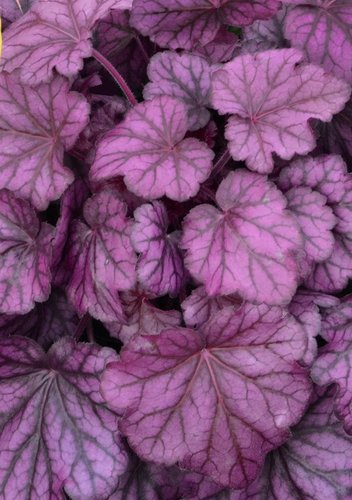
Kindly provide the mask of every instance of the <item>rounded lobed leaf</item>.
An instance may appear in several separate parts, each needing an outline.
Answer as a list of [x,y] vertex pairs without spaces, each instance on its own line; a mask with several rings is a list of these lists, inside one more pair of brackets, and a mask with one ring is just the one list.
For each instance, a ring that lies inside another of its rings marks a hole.
[[158,53],[152,57],[148,67],[148,75],[150,82],[144,87],[143,94],[145,99],[150,99],[156,96],[168,95],[179,99],[186,104],[188,110],[189,126],[189,130],[193,131],[204,127],[210,119],[210,114],[207,109],[210,105],[211,68],[208,62],[204,58],[191,54],[179,54],[175,52],[164,51]]
[[145,204],[137,208],[134,213],[135,222],[132,228],[131,237],[132,244],[136,252],[141,254],[138,261],[137,268],[137,274],[139,282],[144,289],[157,296],[169,294],[172,296],[176,296],[185,282],[187,274],[183,262],[183,257],[177,243],[177,234],[167,234],[167,230],[169,222],[167,212],[165,206],[160,202],[155,202],[152,204]]
[[183,139],[188,129],[188,115],[186,105],[179,100],[168,96],[161,96],[137,105],[127,113],[125,120],[103,138],[98,147],[96,157],[90,172],[92,181],[101,181],[123,175],[128,189],[137,195],[151,200],[165,196],[178,201],[184,201],[198,193],[200,183],[204,182],[210,174],[214,154],[205,143],[193,138]]
[[0,194],[0,312],[7,314],[26,314],[33,308],[36,302],[43,302],[48,299],[51,287],[51,274],[50,270],[53,234],[53,227],[45,223],[41,223],[29,202],[17,198],[9,191],[1,189]]
[[77,220],[72,227],[68,243],[69,249],[67,255],[67,267],[71,269],[71,276],[67,288],[68,297],[80,316],[87,312],[97,319],[104,321],[112,321],[124,319],[124,316],[118,292],[131,289],[134,285],[136,280],[136,255],[131,245],[130,236],[132,223],[126,216],[127,207],[120,199],[115,191],[107,189],[96,194],[86,201],[83,210],[85,222]]
[[314,118],[324,121],[330,121],[333,115],[341,111],[350,96],[351,87],[345,82],[325,73],[323,69],[315,65],[301,64],[303,56],[301,52],[295,49],[276,49],[262,52],[253,55],[249,54],[237,57],[212,74],[212,101],[214,108],[222,114],[231,114],[225,133],[231,155],[236,160],[245,160],[249,169],[264,173],[271,172],[274,165],[272,156],[273,152],[284,159],[291,159],[295,153],[304,155],[314,149],[316,140],[307,120]]
[[[351,63],[352,55],[352,6],[349,0],[312,0],[308,2],[297,2],[301,4],[290,9],[284,23],[284,31],[286,38],[290,41],[292,46],[303,50],[308,61],[321,65],[326,71],[346,80],[352,84],[352,67]],[[309,5],[301,5],[305,3]]]
[[58,199],[73,180],[73,173],[63,165],[64,152],[71,149],[83,128],[87,125],[89,114],[89,107],[85,98],[78,93],[69,91],[69,84],[67,80],[57,76],[50,84],[42,84],[33,89],[19,83],[17,76],[0,73],[0,188],[7,188],[23,198],[30,200],[37,209],[42,210],[46,209],[50,201]]
[[191,50],[205,45],[213,40],[223,25],[245,26],[249,25],[256,19],[265,19],[271,17],[277,10],[280,4],[278,0],[180,0],[134,0],[131,15],[132,24],[144,35],[149,37],[160,46],[174,49],[181,48]]
[[351,410],[352,400],[352,379],[351,375],[352,357],[352,296],[350,295],[342,299],[341,304],[327,312],[323,321],[322,334],[324,338],[328,341],[327,345],[321,348],[319,357],[313,366],[312,373],[313,380],[320,385],[324,385],[334,383],[338,384],[338,389],[335,402],[335,411],[337,415],[343,422],[345,430],[352,435],[352,414]]
[[126,470],[127,457],[117,432],[118,416],[106,408],[99,391],[99,377],[106,363],[117,358],[111,349],[91,344],[76,344],[72,339],[62,339],[52,346],[47,354],[33,340],[20,337],[13,337],[9,339],[0,339],[0,391],[2,408],[0,414],[0,493],[3,498],[63,498],[65,493],[72,498],[104,498],[111,493],[116,486],[118,476]]
[[122,351],[120,360],[107,366],[102,379],[102,392],[110,407],[122,412],[121,429],[138,455],[144,459],[169,466],[179,461],[181,466],[201,473],[226,486],[243,487],[251,482],[259,472],[265,454],[288,438],[288,428],[301,417],[310,395],[310,384],[308,373],[295,361],[302,357],[306,336],[296,321],[280,308],[258,307],[246,304],[234,312],[231,307],[221,311],[199,331],[179,328],[166,330],[157,336],[139,337],[129,342]]
[[302,247],[301,235],[292,215],[286,209],[286,201],[280,191],[262,176],[242,169],[229,173],[219,186],[216,197],[220,210],[210,205],[199,205],[191,210],[184,220],[183,233],[181,245],[187,251],[185,261],[186,266],[194,278],[203,283],[209,295],[225,295],[237,293],[246,300],[258,303],[277,304],[287,304],[294,294],[298,278],[298,269],[292,253]]
[[10,73],[18,69],[23,82],[31,85],[35,85],[52,80],[54,69],[60,74],[69,78],[75,76],[83,67],[83,59],[92,56],[91,31],[97,20],[105,16],[111,8],[130,8],[131,0],[72,0],[36,0],[29,12],[7,29],[3,39],[3,54],[0,64],[0,70]]
[[230,496],[231,500],[265,500],[307,498],[314,500],[320,500],[323,496],[332,500],[344,500],[349,498],[352,488],[352,440],[343,430],[341,425],[334,416],[332,411],[334,396],[332,388],[317,390],[313,401],[306,414],[301,421],[293,430],[293,437],[284,445],[270,454],[267,459],[260,477],[244,491],[235,493]]

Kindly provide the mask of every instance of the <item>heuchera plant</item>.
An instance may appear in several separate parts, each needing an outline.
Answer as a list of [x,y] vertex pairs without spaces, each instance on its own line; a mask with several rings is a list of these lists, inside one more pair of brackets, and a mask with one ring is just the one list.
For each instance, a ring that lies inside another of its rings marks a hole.
[[352,277],[352,1],[343,0],[0,0],[4,44],[0,61],[0,500],[346,500],[352,498],[352,292],[348,285]]

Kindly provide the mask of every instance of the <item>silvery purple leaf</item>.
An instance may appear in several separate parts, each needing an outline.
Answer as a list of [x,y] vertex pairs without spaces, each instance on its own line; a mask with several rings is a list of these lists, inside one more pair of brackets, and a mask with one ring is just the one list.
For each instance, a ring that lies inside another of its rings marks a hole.
[[308,121],[313,118],[329,122],[333,115],[341,111],[350,97],[351,89],[347,83],[328,74],[319,66],[302,63],[303,54],[295,49],[275,49],[253,54],[239,56],[212,74],[212,105],[221,114],[230,114],[224,137],[229,141],[229,149],[233,159],[246,161],[248,168],[263,173],[271,172],[274,166],[273,153],[289,161],[296,153],[304,155],[314,149],[316,141]]
[[208,295],[226,295],[237,293],[244,299],[252,302],[272,304],[287,304],[294,294],[298,280],[298,270],[293,253],[301,248],[302,242],[298,226],[293,217],[286,209],[286,200],[280,191],[263,176],[244,170],[238,170],[230,173],[221,183],[216,194],[216,200],[220,209],[210,205],[198,205],[189,212],[184,221],[181,245],[186,251],[185,264],[194,278],[205,285]]
[[91,31],[97,20],[103,17],[113,8],[130,8],[132,0],[37,0],[28,13],[7,29],[3,39],[4,47],[2,58],[0,62],[0,71],[12,72],[16,69],[19,69],[21,80],[31,85],[47,82],[52,79],[54,69],[60,74],[69,78],[74,76],[83,68],[83,59],[92,56]]
[[132,244],[136,252],[140,253],[137,266],[137,275],[139,282],[145,290],[156,296],[160,296],[168,294],[172,296],[176,296],[186,281],[187,273],[184,267],[181,251],[178,247],[178,234],[167,234],[167,229],[169,224],[167,212],[165,206],[160,202],[154,202],[151,204],[145,204],[136,209],[134,213],[135,222],[132,228],[131,238]]
[[351,375],[352,353],[352,296],[350,295],[342,299],[340,305],[329,310],[325,315],[322,327],[322,335],[328,343],[320,349],[320,355],[313,366],[312,373],[313,380],[320,385],[336,383],[338,387],[334,408],[338,418],[342,420],[346,431],[352,435],[352,413],[351,409],[352,401],[352,380]]
[[310,395],[310,383],[307,371],[296,362],[304,354],[305,334],[297,322],[281,308],[245,304],[234,312],[232,308],[223,309],[198,331],[179,328],[170,328],[155,336],[140,336],[133,339],[123,348],[119,361],[108,364],[102,378],[102,394],[110,407],[123,414],[120,427],[132,447],[142,459],[170,466],[178,462],[180,466],[206,475],[225,486],[244,487],[254,479],[260,470],[265,454],[285,441],[289,436],[288,428],[301,417]]
[[284,23],[284,31],[286,38],[290,41],[292,46],[303,50],[308,61],[321,65],[326,71],[346,80],[352,84],[352,32],[351,28],[352,22],[352,3],[348,0],[311,0],[304,2],[287,2],[299,4],[289,10]]
[[78,93],[69,91],[69,83],[65,78],[55,77],[50,84],[41,84],[34,89],[20,84],[17,76],[0,73],[0,187],[9,189],[21,197],[30,200],[35,207],[40,210],[46,209],[50,201],[58,199],[73,180],[75,175],[63,164],[64,152],[72,148],[82,129],[87,125],[89,114],[89,107],[85,98]]
[[317,390],[313,401],[305,416],[293,430],[293,435],[287,443],[268,456],[263,470],[259,478],[243,492],[235,492],[227,498],[234,500],[251,500],[302,499],[321,500],[322,497],[333,500],[344,500],[350,497],[352,489],[352,439],[344,431],[341,425],[334,416],[332,410],[335,391],[330,388]]
[[71,270],[71,276],[67,288],[68,297],[80,316],[87,312],[97,319],[108,322],[125,319],[119,297],[119,291],[128,290],[134,286],[136,279],[135,268],[137,259],[130,240],[131,222],[126,216],[127,208],[114,190],[110,189],[94,195],[85,202],[83,210],[84,221],[78,220],[74,221],[68,242],[69,248],[66,260],[68,266]]
[[106,363],[117,359],[114,351],[91,344],[77,344],[71,339],[62,339],[52,346],[47,354],[33,340],[22,337],[13,337],[8,339],[0,339],[0,398],[2,407],[0,414],[0,491],[3,498],[28,498],[63,499],[66,494],[71,498],[106,498],[116,487],[119,476],[123,474],[127,466],[127,457],[118,433],[118,416],[107,409],[99,391],[99,378]]
[[210,114],[207,108],[210,104],[211,67],[207,61],[202,57],[188,53],[179,54],[175,52],[165,51],[155,54],[148,65],[148,76],[150,81],[144,88],[143,94],[145,99],[150,99],[156,96],[168,95],[180,99],[187,106],[189,122],[189,130],[193,131],[204,127],[208,122],[210,118]]
[[144,35],[149,37],[160,46],[174,49],[181,48],[192,50],[205,45],[213,40],[220,28],[224,25],[245,26],[249,25],[256,19],[268,19],[277,11],[280,4],[279,0],[222,0],[218,1],[208,0],[134,0],[131,15],[131,19],[133,26]]
[[206,291],[205,287],[202,286],[195,289],[181,304],[183,312],[183,317],[186,325],[190,327],[195,326],[199,327],[208,321],[214,315],[219,311],[226,307],[232,307],[235,309],[241,305],[242,301],[238,295],[209,296]]
[[65,293],[59,289],[53,289],[49,298],[45,303],[36,304],[35,308],[27,314],[23,315],[0,315],[0,336],[6,336],[17,335],[29,337],[35,340],[45,349],[49,348],[51,344],[63,337],[68,336],[73,337],[79,321],[74,309],[68,302]]
[[94,162],[91,168],[91,180],[96,181],[102,181],[122,175],[129,190],[137,195],[151,200],[165,196],[178,201],[184,201],[195,195],[199,189],[199,185],[207,179],[211,171],[214,154],[205,143],[193,138],[183,139],[188,129],[188,111],[186,105],[181,101],[175,98],[163,95],[137,105],[127,113],[125,120],[104,137],[99,144]]
[[5,29],[9,24],[10,24],[23,15],[31,6],[35,0],[2,0],[0,8],[0,16],[2,20]]
[[48,299],[51,287],[51,273],[50,269],[52,248],[53,227],[45,223],[41,223],[30,203],[15,197],[10,191],[0,189],[0,312],[7,314],[26,314],[33,308],[36,302],[43,302]]
[[105,324],[111,335],[120,339],[125,344],[134,336],[143,334],[152,335],[156,335],[165,329],[172,327],[178,327],[181,323],[181,313],[176,310],[167,310],[156,307],[151,301],[154,297],[147,294],[139,287],[128,292],[122,292],[120,297],[123,311],[127,320],[123,321],[106,322]]

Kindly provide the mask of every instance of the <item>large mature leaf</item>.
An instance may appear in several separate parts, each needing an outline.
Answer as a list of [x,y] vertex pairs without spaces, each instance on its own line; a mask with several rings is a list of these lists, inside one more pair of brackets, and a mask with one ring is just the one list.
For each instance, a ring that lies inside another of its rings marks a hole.
[[103,321],[113,321],[124,317],[118,293],[121,290],[127,290],[133,287],[136,279],[135,267],[137,258],[130,242],[131,222],[126,216],[127,207],[119,198],[117,193],[112,190],[105,190],[95,195],[86,201],[83,210],[84,222],[76,219],[71,231],[67,259],[71,272],[71,278],[67,286],[67,293],[70,300],[80,315],[88,312],[94,317]]
[[328,343],[320,351],[320,355],[313,366],[312,373],[313,380],[321,385],[324,385],[335,382],[338,386],[338,390],[335,405],[335,410],[338,417],[343,420],[344,426],[346,431],[352,434],[352,379],[351,375],[352,359],[352,296],[350,295],[343,299],[340,305],[328,311],[325,316],[322,329],[322,335]]
[[350,498],[352,490],[352,439],[343,430],[341,425],[334,416],[332,411],[334,396],[334,391],[329,387],[328,389],[318,390],[313,402],[302,420],[293,430],[293,437],[284,445],[269,455],[260,477],[249,488],[242,492],[235,492],[226,498],[233,500],[254,500],[301,499],[320,500],[324,498],[331,500],[345,500]]
[[74,309],[68,302],[66,295],[62,290],[54,289],[49,297],[48,301],[36,305],[34,309],[27,314],[23,315],[0,315],[0,336],[5,336],[16,335],[27,336],[35,340],[45,349],[46,349],[54,342],[65,336],[73,336],[78,325],[79,321]]
[[167,95],[178,98],[184,102],[188,108],[189,126],[189,130],[196,130],[205,126],[210,118],[210,114],[207,108],[210,104],[211,67],[207,61],[202,57],[188,53],[180,54],[173,52],[166,51],[160,52],[153,56],[148,67],[148,75],[150,82],[144,88],[143,94],[145,99],[150,99],[159,95]]
[[347,83],[328,74],[320,67],[309,64],[301,64],[304,55],[296,49],[275,49],[251,55],[239,56],[213,73],[213,83],[212,98],[213,106],[222,114],[231,114],[225,133],[232,157],[236,160],[245,160],[249,168],[262,173],[271,171],[273,167],[273,152],[285,159],[291,159],[295,153],[306,154],[315,147],[315,137],[308,123],[309,119],[314,118],[329,122],[334,114],[340,112],[350,97],[351,89]]
[[165,195],[172,199],[183,202],[198,192],[200,183],[206,180],[210,173],[214,154],[205,143],[193,138],[183,139],[188,129],[188,111],[186,105],[177,99],[167,96],[161,96],[137,105],[127,113],[125,120],[103,138],[98,147],[95,161],[91,169],[91,180],[98,181],[113,178],[119,175],[125,175],[124,179],[128,189],[139,196],[152,200]]
[[46,223],[41,224],[34,210],[28,202],[17,198],[10,192],[6,190],[0,190],[0,312],[8,314],[25,314],[33,308],[35,302],[43,302],[49,297],[51,277],[50,267],[51,255],[51,247],[53,236],[53,227]]
[[50,201],[59,198],[66,188],[74,179],[73,173],[63,165],[64,151],[72,148],[79,134],[88,122],[89,107],[84,97],[76,92],[69,92],[69,84],[65,78],[57,77],[49,84],[42,84],[34,89],[20,84],[16,76],[0,73],[0,188],[8,188],[24,198],[29,200],[40,210],[45,209]]
[[65,492],[71,499],[86,499],[104,498],[112,492],[127,465],[127,458],[117,431],[118,417],[106,408],[99,391],[99,377],[107,362],[116,359],[115,353],[110,349],[91,344],[77,344],[71,339],[63,339],[53,345],[47,354],[33,340],[20,337],[0,340],[0,396],[1,401],[0,424],[0,496],[5,499],[39,498],[46,499],[63,499]]
[[133,336],[143,334],[152,335],[156,335],[167,328],[179,326],[181,323],[181,313],[176,310],[167,310],[156,307],[151,301],[154,297],[148,294],[139,287],[128,292],[121,292],[121,303],[126,317],[126,321],[122,322],[117,321],[104,323],[111,335],[120,339],[123,343],[127,343]]
[[0,70],[10,72],[19,68],[21,79],[25,82],[33,85],[49,81],[52,77],[54,67],[58,73],[67,77],[73,77],[83,66],[83,59],[92,56],[91,31],[97,20],[105,16],[111,8],[128,8],[132,5],[130,0],[37,0],[28,13],[14,24],[9,27],[4,35],[4,52],[0,64]]
[[163,47],[193,49],[211,42],[215,37],[222,25],[246,26],[250,24],[256,19],[265,19],[271,17],[277,10],[280,4],[278,0],[180,0],[134,0],[131,16],[132,24],[143,34],[149,37],[159,45]]
[[181,466],[209,476],[219,483],[234,487],[243,487],[253,480],[259,471],[266,453],[287,439],[289,427],[301,417],[310,394],[310,384],[308,374],[296,361],[303,353],[305,334],[297,322],[280,308],[244,305],[235,312],[230,308],[224,309],[198,331],[179,328],[166,330],[157,336],[144,336],[131,340],[122,351],[120,360],[107,366],[102,379],[102,392],[109,405],[116,410],[125,412],[121,422],[121,430],[127,437],[131,446],[144,459],[169,466],[179,461]]
[[290,40],[292,46],[302,49],[305,53],[308,61],[320,64],[327,71],[352,83],[352,5],[350,0],[311,0],[307,2],[295,2],[301,4],[290,9],[284,23],[284,31],[286,38]]
[[137,270],[138,279],[144,289],[157,296],[168,294],[172,296],[176,296],[185,282],[187,274],[183,262],[183,257],[177,243],[178,243],[178,233],[167,234],[168,224],[169,224],[167,212],[164,205],[160,202],[155,202],[152,204],[145,204],[136,209],[134,213],[135,223],[132,229],[131,239],[135,250],[141,254],[138,261]]
[[199,205],[191,210],[185,218],[181,245],[187,252],[185,262],[188,269],[197,280],[204,283],[209,295],[225,295],[238,292],[244,299],[254,302],[272,304],[284,304],[290,301],[297,285],[298,271],[292,252],[300,248],[302,243],[298,227],[292,215],[285,210],[286,201],[280,191],[263,176],[243,170],[238,170],[229,174],[221,183],[216,194],[216,199],[221,211],[211,205]]

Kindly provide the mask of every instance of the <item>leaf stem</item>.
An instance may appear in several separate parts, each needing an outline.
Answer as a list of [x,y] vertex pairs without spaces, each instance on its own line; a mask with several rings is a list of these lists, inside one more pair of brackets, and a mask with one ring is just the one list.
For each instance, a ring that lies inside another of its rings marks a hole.
[[231,159],[231,156],[229,151],[227,147],[217,161],[214,166],[213,170],[211,174],[211,178],[213,178],[221,172],[222,170]]
[[95,49],[93,49],[92,54],[95,59],[104,67],[116,82],[119,86],[125,95],[132,107],[138,103],[138,102],[130,88],[125,80],[115,67],[98,51]]
[[88,325],[90,318],[90,316],[87,312],[80,320],[76,328],[76,330],[74,336],[75,340],[78,341],[84,332]]

